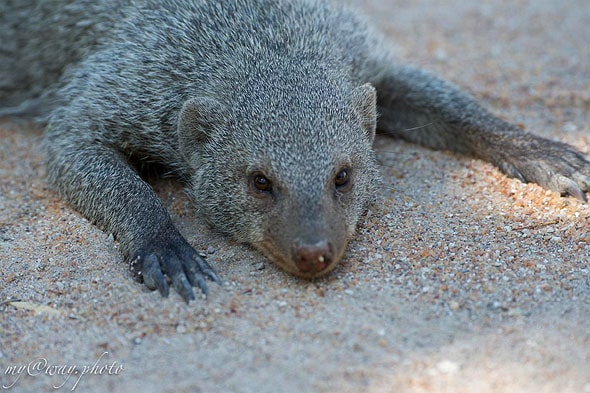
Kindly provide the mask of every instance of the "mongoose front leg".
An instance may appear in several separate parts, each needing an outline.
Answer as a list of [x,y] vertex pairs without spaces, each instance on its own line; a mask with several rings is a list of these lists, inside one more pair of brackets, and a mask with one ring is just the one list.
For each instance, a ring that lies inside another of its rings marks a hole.
[[378,107],[380,114],[378,128],[388,133],[432,148],[449,150],[473,156],[493,163],[509,176],[517,178],[524,182],[533,182],[551,190],[570,195],[587,202],[586,192],[590,191],[590,162],[579,152],[568,145],[523,132],[516,126],[496,117],[481,106],[471,97],[452,84],[436,77],[427,72],[411,67],[390,67],[374,82],[378,92]]
[[[157,289],[165,297],[169,292],[169,282],[187,302],[195,297],[191,286],[198,286],[206,295],[207,289],[205,278],[221,283],[213,269],[204,261],[175,228],[167,211],[153,191],[127,163],[116,149],[95,138],[96,133],[83,132],[70,122],[61,118],[59,109],[46,129],[45,142],[50,178],[58,191],[71,205],[106,231],[111,232],[120,243],[124,255],[130,260],[132,269],[150,289]],[[90,127],[98,125],[86,124]]]

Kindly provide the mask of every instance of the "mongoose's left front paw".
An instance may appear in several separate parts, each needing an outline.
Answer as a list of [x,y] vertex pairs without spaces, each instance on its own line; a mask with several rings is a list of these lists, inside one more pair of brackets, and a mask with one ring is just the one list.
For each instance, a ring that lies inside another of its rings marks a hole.
[[507,175],[519,179],[524,182],[534,182],[548,189],[559,192],[563,195],[570,195],[584,201],[588,200],[585,192],[590,191],[590,162],[578,151],[569,145],[542,138],[529,134],[523,134],[516,138],[508,138],[503,141],[502,148],[498,149],[492,161]]

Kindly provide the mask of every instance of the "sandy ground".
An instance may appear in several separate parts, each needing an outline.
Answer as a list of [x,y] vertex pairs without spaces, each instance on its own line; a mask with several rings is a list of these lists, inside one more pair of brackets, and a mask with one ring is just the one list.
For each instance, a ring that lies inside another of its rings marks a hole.
[[[204,252],[226,283],[223,287],[212,286],[209,298],[186,304],[174,292],[167,300],[135,283],[120,257],[115,242],[67,206],[48,188],[39,148],[41,131],[28,123],[0,122],[0,383],[15,392],[44,392],[74,390],[82,392],[532,392],[590,393],[590,205],[505,178],[490,164],[383,138],[376,141],[384,179],[381,196],[364,221],[341,266],[326,279],[310,282],[296,279],[278,270],[257,252],[211,232],[194,216],[190,203],[176,184],[165,180],[154,184],[182,231],[196,248]],[[394,41],[400,61],[413,62],[447,77],[467,89],[503,117],[522,124],[530,131],[570,143],[590,156],[590,8],[585,0],[563,2],[508,0],[490,2],[377,0],[357,2]]]

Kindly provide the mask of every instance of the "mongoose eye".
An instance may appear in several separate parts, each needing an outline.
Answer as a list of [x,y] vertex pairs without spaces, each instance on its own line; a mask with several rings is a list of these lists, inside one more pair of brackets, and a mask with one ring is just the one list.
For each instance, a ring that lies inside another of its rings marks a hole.
[[250,177],[250,186],[253,190],[257,192],[270,193],[272,190],[272,182],[262,174],[256,174]]
[[343,168],[345,169],[342,169],[336,174],[334,182],[335,182],[336,189],[341,192],[347,192],[351,189],[352,185],[352,183],[350,177],[350,170],[347,168]]

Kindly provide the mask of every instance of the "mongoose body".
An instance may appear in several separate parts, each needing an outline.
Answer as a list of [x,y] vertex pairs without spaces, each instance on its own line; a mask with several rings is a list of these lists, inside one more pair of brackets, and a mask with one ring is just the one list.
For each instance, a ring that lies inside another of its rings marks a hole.
[[590,163],[571,147],[522,132],[519,128],[495,117],[453,85],[423,71],[396,63],[383,39],[352,11],[320,1],[306,0],[145,1],[89,0],[52,1],[6,0],[0,6],[0,115],[33,116],[47,123],[44,142],[50,179],[65,200],[120,241],[124,255],[147,286],[167,296],[170,284],[187,300],[194,298],[192,285],[206,291],[205,277],[219,282],[217,275],[176,230],[165,208],[138,172],[144,165],[159,164],[186,183],[198,211],[214,228],[254,246],[287,271],[305,277],[318,277],[332,270],[340,260],[362,214],[374,199],[379,176],[372,145],[376,129],[437,149],[448,149],[490,161],[510,176],[584,199],[590,187]]

